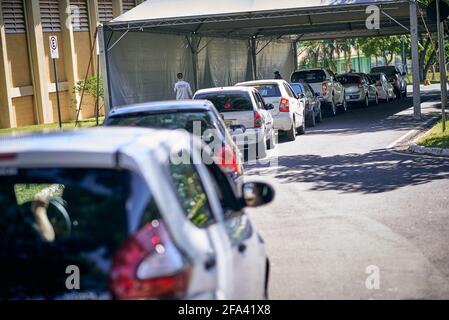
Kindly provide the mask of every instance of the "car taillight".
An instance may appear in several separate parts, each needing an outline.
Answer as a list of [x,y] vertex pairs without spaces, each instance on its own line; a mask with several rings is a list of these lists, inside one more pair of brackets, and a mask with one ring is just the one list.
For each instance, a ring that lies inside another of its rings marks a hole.
[[261,128],[262,126],[262,117],[258,111],[254,111],[254,128]]
[[158,220],[153,220],[152,222],[145,225],[133,235],[121,246],[113,257],[110,278],[110,290],[114,297],[118,299],[143,299],[169,297],[180,297],[186,293],[191,274],[191,269],[187,266],[186,261],[170,239],[163,222]]
[[233,148],[228,145],[223,145],[225,146],[221,147],[218,153],[216,161],[217,163],[220,167],[225,173],[237,173],[239,172],[239,168],[238,159],[236,153],[233,149]]
[[327,95],[327,91],[328,85],[326,82],[323,82],[322,84],[322,88],[323,94],[321,95],[325,96]]
[[285,98],[281,98],[281,100],[279,110],[281,112],[289,112],[289,100]]
[[0,154],[0,161],[10,161],[15,160],[16,156],[16,154],[14,153],[3,153],[5,154]]

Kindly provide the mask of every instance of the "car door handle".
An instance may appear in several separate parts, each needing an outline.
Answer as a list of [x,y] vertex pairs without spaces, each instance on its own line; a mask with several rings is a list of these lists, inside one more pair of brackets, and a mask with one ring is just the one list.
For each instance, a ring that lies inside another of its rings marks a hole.
[[247,247],[244,243],[240,243],[238,246],[238,250],[240,253],[244,253],[246,251]]
[[209,270],[215,267],[216,265],[216,259],[214,255],[209,255],[204,263],[204,268],[207,270]]

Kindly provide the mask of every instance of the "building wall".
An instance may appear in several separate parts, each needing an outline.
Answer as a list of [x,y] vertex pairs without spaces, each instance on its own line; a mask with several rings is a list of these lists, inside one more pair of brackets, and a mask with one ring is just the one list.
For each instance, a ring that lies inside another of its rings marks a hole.
[[[139,0],[85,0],[88,24],[84,18],[82,28],[67,28],[65,12],[70,12],[70,6],[84,1],[72,0],[51,1],[41,0],[14,0],[14,8],[24,6],[18,9],[12,9],[10,1],[0,0],[0,17],[1,47],[6,48],[2,52],[6,67],[0,69],[0,79],[6,79],[7,90],[0,90],[0,103],[9,104],[0,106],[0,127],[13,127],[50,122],[37,115],[46,113],[42,110],[48,110],[54,121],[58,121],[58,115],[53,63],[50,57],[49,36],[54,35],[58,36],[59,52],[59,58],[57,64],[60,95],[61,116],[63,121],[76,119],[77,108],[81,108],[80,119],[95,117],[95,99],[85,93],[81,104],[81,95],[74,93],[74,86],[80,80],[95,75],[96,56],[94,51],[93,61],[88,71],[92,43],[94,42],[92,29],[104,19],[109,19],[112,7],[113,17],[118,16],[131,7],[143,2]],[[22,21],[12,23],[11,19],[18,15],[24,17]],[[38,50],[43,47],[43,51]]]

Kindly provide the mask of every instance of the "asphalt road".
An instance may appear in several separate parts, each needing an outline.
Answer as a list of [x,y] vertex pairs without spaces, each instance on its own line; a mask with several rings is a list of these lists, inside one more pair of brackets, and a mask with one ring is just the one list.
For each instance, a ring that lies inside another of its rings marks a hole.
[[[387,147],[423,121],[412,121],[411,97],[366,109],[357,108],[334,118],[329,118],[293,142],[281,142],[264,163],[246,165],[249,179],[268,181],[276,188],[277,196],[273,203],[262,208],[249,210],[253,222],[265,240],[271,263],[270,298],[275,299],[424,299],[449,298],[449,159],[415,156],[393,152]],[[423,106],[425,120],[438,111],[438,105],[426,102]],[[437,96],[432,87],[422,94],[424,102]],[[365,284],[369,275],[371,287]],[[377,273],[379,282],[377,287],[375,277]]]

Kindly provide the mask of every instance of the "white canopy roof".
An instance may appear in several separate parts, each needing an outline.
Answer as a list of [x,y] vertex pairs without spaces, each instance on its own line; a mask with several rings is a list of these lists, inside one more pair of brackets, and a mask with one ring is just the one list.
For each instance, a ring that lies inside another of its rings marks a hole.
[[[201,35],[236,37],[246,38],[253,36],[264,36],[269,37],[291,35],[302,35],[301,39],[313,39],[347,37],[400,34],[410,33],[406,29],[409,25],[409,0],[256,0],[228,0],[224,1],[184,0],[148,0],[105,25],[114,30],[133,30],[185,34],[194,32]],[[381,28],[377,30],[367,30],[365,23],[369,14],[365,11],[369,5],[377,5],[381,10]],[[425,10],[422,10],[423,17],[426,18]],[[423,24],[420,31],[426,31]],[[427,21],[431,29],[431,23]]]

